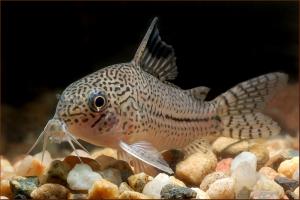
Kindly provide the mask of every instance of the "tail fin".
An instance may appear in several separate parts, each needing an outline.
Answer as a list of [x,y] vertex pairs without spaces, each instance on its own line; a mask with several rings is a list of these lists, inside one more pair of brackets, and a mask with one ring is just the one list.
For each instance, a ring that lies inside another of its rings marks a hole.
[[266,137],[280,133],[280,128],[276,122],[275,122],[269,117],[260,112],[263,108],[268,99],[270,99],[276,91],[287,83],[288,77],[285,73],[271,73],[260,76],[241,83],[232,88],[215,99],[217,105],[217,112],[221,119],[223,125],[222,132],[223,136],[235,138],[246,139]]

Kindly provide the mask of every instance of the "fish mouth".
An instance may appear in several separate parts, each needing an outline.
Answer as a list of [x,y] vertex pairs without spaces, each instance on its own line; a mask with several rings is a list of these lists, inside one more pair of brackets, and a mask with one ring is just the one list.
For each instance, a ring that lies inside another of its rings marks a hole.
[[53,118],[48,121],[44,129],[30,149],[27,153],[27,155],[37,146],[39,142],[43,140],[42,161],[43,161],[45,150],[46,152],[48,142],[50,139],[50,141],[55,143],[68,142],[80,161],[82,162],[78,153],[73,143],[73,142],[78,145],[78,146],[89,154],[88,150],[81,144],[79,142],[74,135],[70,132],[69,131],[67,126],[65,122],[61,120],[55,115]]

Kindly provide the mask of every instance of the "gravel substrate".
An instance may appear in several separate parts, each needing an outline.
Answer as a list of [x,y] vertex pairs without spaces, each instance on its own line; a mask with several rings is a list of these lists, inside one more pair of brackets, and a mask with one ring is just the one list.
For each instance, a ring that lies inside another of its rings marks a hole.
[[205,153],[200,152],[184,156],[180,150],[170,150],[162,154],[175,172],[172,176],[156,170],[135,173],[134,168],[124,161],[117,159],[116,150],[108,148],[96,150],[90,155],[78,150],[83,163],[73,154],[64,158],[52,158],[47,151],[43,162],[41,162],[41,153],[31,156],[25,156],[13,163],[1,156],[1,199],[9,198],[28,199],[107,199],[111,198],[130,199],[148,199],[152,198],[183,199],[195,198],[202,199],[299,199],[299,150],[298,139],[287,136],[279,136],[265,140],[252,140],[238,141],[234,139],[219,137],[212,144],[212,149]]

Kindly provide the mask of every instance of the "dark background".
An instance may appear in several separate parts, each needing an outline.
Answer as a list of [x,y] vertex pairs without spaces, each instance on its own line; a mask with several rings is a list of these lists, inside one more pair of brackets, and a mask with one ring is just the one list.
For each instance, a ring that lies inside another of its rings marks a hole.
[[298,80],[298,2],[292,2],[126,2],[1,2],[1,29],[1,53],[1,81],[2,103],[18,107],[30,101],[46,89],[62,89],[75,80],[104,66],[131,60],[153,17],[158,16],[160,33],[163,40],[172,45],[175,49],[179,71],[179,77],[173,82],[183,88],[188,88],[204,85],[212,88],[210,95],[215,96],[237,83],[261,74],[274,71],[283,71],[289,74],[292,80]]

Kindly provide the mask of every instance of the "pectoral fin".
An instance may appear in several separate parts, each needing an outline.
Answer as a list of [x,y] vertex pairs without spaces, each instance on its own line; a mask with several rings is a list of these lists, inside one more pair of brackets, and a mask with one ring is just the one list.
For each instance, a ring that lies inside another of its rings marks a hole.
[[122,141],[121,140],[119,144],[121,148],[121,149],[137,159],[142,161],[169,174],[173,174],[174,173],[167,163],[162,157],[160,153],[149,143],[145,141],[138,142],[130,145]]

